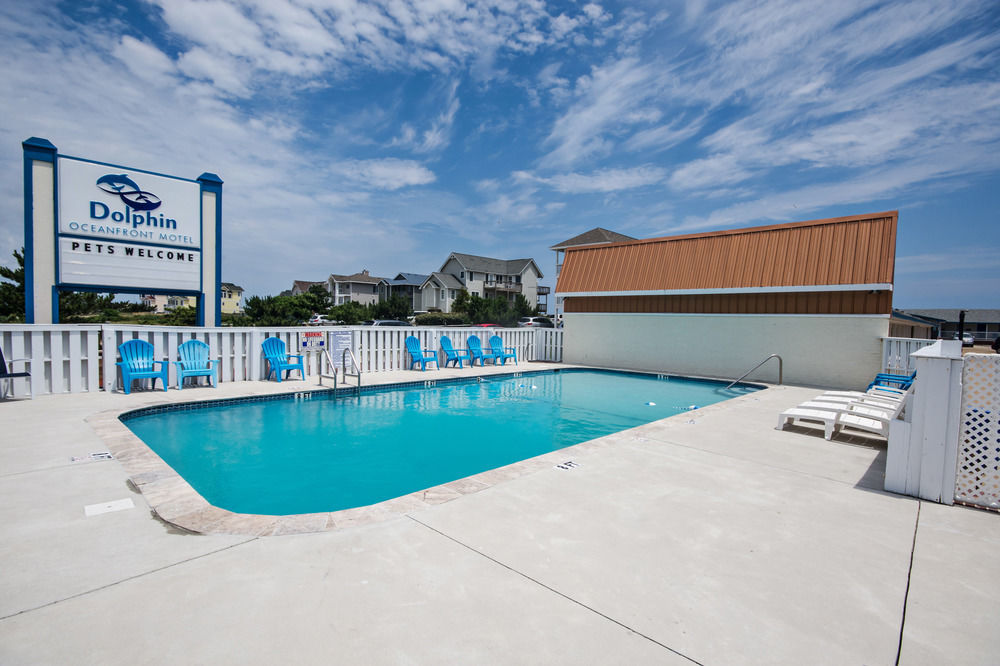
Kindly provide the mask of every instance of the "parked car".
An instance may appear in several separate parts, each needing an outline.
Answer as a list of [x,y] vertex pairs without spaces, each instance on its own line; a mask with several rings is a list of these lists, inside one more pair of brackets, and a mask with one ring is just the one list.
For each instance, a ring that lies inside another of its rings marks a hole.
[[474,327],[502,327],[498,324],[492,323],[479,323],[481,324],[477,324],[471,325]]
[[541,316],[527,316],[519,319],[518,324],[519,327],[537,327],[554,328],[554,324],[549,318]]
[[962,347],[970,347],[974,346],[975,342],[974,336],[970,333],[965,333],[962,337]]
[[313,314],[311,318],[305,323],[310,326],[329,325],[333,323],[328,320],[326,315],[317,314]]
[[367,320],[364,325],[379,327],[389,327],[396,326],[411,327],[414,325],[406,321],[396,320]]

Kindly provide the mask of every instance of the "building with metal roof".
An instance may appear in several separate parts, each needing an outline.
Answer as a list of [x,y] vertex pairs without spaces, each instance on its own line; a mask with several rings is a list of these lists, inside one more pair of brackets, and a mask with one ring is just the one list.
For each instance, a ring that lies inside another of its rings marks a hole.
[[[603,244],[614,242],[624,242],[638,240],[632,237],[599,227],[597,227],[554,245],[548,248],[556,252],[556,275],[557,281],[564,261],[565,250],[571,247],[585,246]],[[554,317],[560,321],[563,310],[561,297],[557,295],[555,299],[554,310]]]
[[[773,352],[783,356],[786,380],[803,383],[853,387],[866,385],[881,363],[881,338],[888,335],[892,298],[898,212],[892,212],[567,248],[555,293],[564,299],[566,334],[564,356],[565,361],[735,378]],[[777,379],[776,368],[757,377]]]

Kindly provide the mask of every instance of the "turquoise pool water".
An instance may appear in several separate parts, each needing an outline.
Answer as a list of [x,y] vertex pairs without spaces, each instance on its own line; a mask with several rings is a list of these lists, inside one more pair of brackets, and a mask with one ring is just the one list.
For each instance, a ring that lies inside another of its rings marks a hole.
[[622,373],[568,370],[416,388],[399,388],[349,396],[317,395],[308,400],[284,399],[212,406],[124,417],[125,424],[212,504],[239,513],[278,515],[332,511],[371,504],[417,491],[740,395],[756,388],[745,386],[724,392],[723,383]]

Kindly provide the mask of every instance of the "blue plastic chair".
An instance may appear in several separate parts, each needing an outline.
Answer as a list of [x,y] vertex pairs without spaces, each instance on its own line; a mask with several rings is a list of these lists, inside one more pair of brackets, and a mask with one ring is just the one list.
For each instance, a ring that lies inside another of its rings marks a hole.
[[[27,363],[31,359],[25,358],[11,359],[7,360],[5,359],[2,348],[0,348],[0,381],[3,387],[0,393],[0,398],[6,399],[9,392],[12,392],[13,379],[18,378],[25,378],[29,379],[27,383],[30,391],[31,397],[33,400],[33,387],[30,381],[30,373],[27,369]],[[17,362],[24,362],[26,366],[25,372],[15,372],[12,365]]]
[[[269,370],[265,379],[269,379],[272,373],[276,373],[276,378],[279,383],[288,378],[287,374],[283,375],[297,369],[300,373],[300,378],[304,381],[304,369],[303,354],[287,354],[284,341],[276,337],[268,337],[262,343],[262,351],[265,359],[269,365]],[[291,360],[297,358],[297,363]]]
[[405,341],[406,348],[411,357],[410,368],[412,370],[415,364],[420,363],[421,367],[421,371],[425,371],[427,363],[432,362],[438,365],[439,370],[440,368],[436,352],[431,350],[422,350],[419,341],[415,336],[408,336]]
[[[130,393],[132,382],[138,379],[153,379],[152,385],[155,390],[156,379],[161,379],[164,391],[167,391],[168,373],[169,366],[167,362],[154,360],[154,346],[145,340],[133,339],[125,342],[118,347],[122,361],[116,363],[121,369],[125,395]],[[158,364],[161,368],[157,369]]]
[[887,373],[878,373],[875,378],[869,385],[867,390],[871,390],[873,387],[882,386],[886,386],[898,388],[902,390],[907,390],[911,387],[916,375],[916,371],[908,375],[904,375]]
[[505,365],[506,359],[510,358],[514,360],[515,365],[517,365],[517,360],[516,349],[513,347],[504,347],[502,338],[498,335],[494,335],[489,338],[489,342],[494,358],[494,365],[498,360],[501,365]]
[[482,347],[482,343],[477,335],[470,335],[467,341],[468,349],[471,359],[471,363],[474,367],[477,358],[480,362],[480,366],[484,366],[486,360],[491,360],[495,365],[496,361],[496,355],[491,351],[485,351]]
[[447,368],[449,363],[455,362],[459,368],[464,368],[463,360],[473,363],[468,351],[462,350],[456,350],[453,346],[449,336],[441,336],[440,341],[442,349],[446,356],[445,368]]
[[178,346],[178,353],[181,360],[173,362],[177,367],[177,389],[182,391],[185,378],[207,376],[212,386],[217,387],[220,360],[209,360],[210,349],[208,344],[198,340],[189,340]]

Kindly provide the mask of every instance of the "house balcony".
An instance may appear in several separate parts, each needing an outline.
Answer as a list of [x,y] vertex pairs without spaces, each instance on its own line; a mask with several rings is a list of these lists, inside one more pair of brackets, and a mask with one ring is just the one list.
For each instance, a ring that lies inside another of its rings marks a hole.
[[550,287],[546,286],[538,286],[537,289],[537,293],[539,296],[544,295],[548,295],[550,292]]
[[507,293],[522,293],[522,284],[512,282],[492,281],[484,282],[484,290]]

